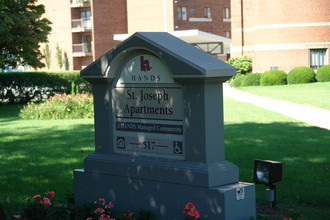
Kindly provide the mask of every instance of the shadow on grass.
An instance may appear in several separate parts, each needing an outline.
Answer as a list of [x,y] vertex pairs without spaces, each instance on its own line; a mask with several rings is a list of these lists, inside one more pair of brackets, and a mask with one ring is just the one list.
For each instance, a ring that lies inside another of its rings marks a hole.
[[[5,208],[8,209],[13,206],[18,209],[23,205],[25,199],[34,195],[43,193],[49,190],[55,191],[60,201],[64,201],[66,193],[73,191],[73,169],[82,168],[84,158],[90,153],[94,151],[94,136],[92,120],[29,121],[18,119],[18,106],[1,106],[0,111],[0,168],[0,187],[1,203],[5,203]],[[322,208],[330,207],[330,198],[328,190],[330,175],[330,131],[306,126],[302,123],[251,123],[247,122],[234,124],[225,123],[225,132],[226,159],[237,165],[240,169],[240,181],[252,182],[253,176],[253,165],[254,159],[266,159],[284,162],[283,175],[283,181],[276,184],[279,205],[295,205]],[[257,185],[257,201],[264,201],[266,187]],[[11,205],[4,202],[8,197],[13,203]]]
[[19,115],[19,111],[22,106],[22,105],[15,104],[15,105],[4,104],[0,104],[0,123],[9,122],[18,119]]
[[[16,113],[12,113],[7,111],[8,118],[0,118],[0,165],[1,169],[0,182],[0,191],[1,199],[0,203],[4,204],[6,210],[11,208],[19,210],[23,205],[26,199],[36,194],[41,194],[50,190],[55,191],[57,197],[60,201],[64,201],[67,194],[73,192],[73,169],[83,168],[83,159],[90,153],[94,151],[94,132],[92,120],[71,120],[35,121],[19,120]],[[1,105],[1,116],[5,114]],[[12,106],[7,109],[14,109]],[[7,201],[11,201],[10,205]]]
[[[244,123],[240,124],[225,124],[225,133],[226,159],[240,167],[240,181],[253,182],[253,167],[254,159],[258,159],[273,160],[283,162],[283,180],[277,184],[277,194],[279,203],[284,203],[288,205],[305,205],[311,207],[319,207],[321,208],[330,207],[330,197],[328,191],[330,176],[330,131],[314,127],[308,127],[301,123],[271,123],[267,124],[249,123]],[[265,186],[257,185],[257,201],[265,201]]]

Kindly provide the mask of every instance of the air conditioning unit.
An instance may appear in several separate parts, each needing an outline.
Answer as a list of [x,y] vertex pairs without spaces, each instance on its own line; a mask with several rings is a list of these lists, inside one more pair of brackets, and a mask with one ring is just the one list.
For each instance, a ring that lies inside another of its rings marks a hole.
[[270,70],[278,70],[280,68],[277,66],[270,66]]

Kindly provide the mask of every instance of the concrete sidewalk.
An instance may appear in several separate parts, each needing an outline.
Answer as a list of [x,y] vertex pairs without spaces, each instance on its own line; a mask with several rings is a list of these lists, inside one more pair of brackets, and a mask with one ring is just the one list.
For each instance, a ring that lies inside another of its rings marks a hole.
[[238,90],[232,87],[229,84],[225,83],[223,85],[224,96],[243,102],[250,103],[255,105],[269,110],[275,112],[279,113],[304,122],[318,127],[330,130],[330,111],[314,107],[306,106],[307,105],[296,104],[291,102],[278,100],[270,98],[262,97]]

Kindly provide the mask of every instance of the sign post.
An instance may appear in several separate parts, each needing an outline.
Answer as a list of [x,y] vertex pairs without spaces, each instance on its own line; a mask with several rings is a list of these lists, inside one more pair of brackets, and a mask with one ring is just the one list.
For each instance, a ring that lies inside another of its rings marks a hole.
[[75,200],[79,203],[105,198],[115,203],[118,211],[146,209],[157,213],[161,220],[183,219],[182,212],[183,206],[189,202],[194,203],[201,214],[206,215],[211,219],[242,219],[255,217],[255,184],[239,182],[239,171],[237,166],[225,160],[224,153],[223,107],[222,84],[235,74],[235,69],[229,65],[167,33],[137,33],[101,57],[81,72],[81,76],[93,84],[95,119],[95,152],[85,158],[84,169],[74,171]]

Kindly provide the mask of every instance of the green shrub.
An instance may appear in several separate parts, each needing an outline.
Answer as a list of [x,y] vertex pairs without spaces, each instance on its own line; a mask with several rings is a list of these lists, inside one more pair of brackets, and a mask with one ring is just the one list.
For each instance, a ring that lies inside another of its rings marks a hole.
[[91,95],[85,94],[70,95],[64,94],[57,94],[44,102],[39,104],[36,104],[32,102],[22,108],[19,116],[23,119],[68,119],[87,118],[91,118],[94,116],[93,111],[93,99]]
[[315,77],[315,73],[314,70],[308,67],[296,67],[289,72],[287,76],[287,83],[290,84],[298,84],[311,83],[316,81]]
[[[91,93],[91,86],[88,82],[81,78],[78,71],[63,71],[61,72],[22,72],[0,73],[0,102],[7,101],[5,102],[13,103],[17,102],[22,103],[26,103],[34,99],[39,100],[48,98],[53,95],[59,93],[70,93],[71,91],[87,93]],[[73,85],[75,88],[71,89]]]
[[275,85],[283,85],[287,84],[287,75],[284,71],[280,70],[270,70],[261,75],[260,81],[260,85],[264,86]]
[[238,75],[236,76],[231,80],[230,85],[234,87],[241,87],[242,85],[243,80],[245,76],[243,75]]
[[260,73],[253,73],[249,74],[245,75],[245,76],[242,81],[241,86],[259,86],[260,84],[260,79],[262,74]]
[[321,67],[317,70],[316,78],[318,82],[329,82],[330,80],[330,65],[326,65]]
[[251,57],[243,56],[242,57],[236,58],[231,58],[226,62],[229,64],[235,67],[238,75],[241,74],[245,74],[251,72],[252,68],[252,59]]

